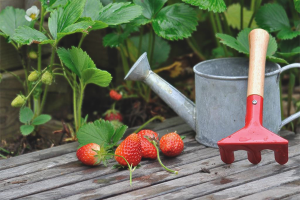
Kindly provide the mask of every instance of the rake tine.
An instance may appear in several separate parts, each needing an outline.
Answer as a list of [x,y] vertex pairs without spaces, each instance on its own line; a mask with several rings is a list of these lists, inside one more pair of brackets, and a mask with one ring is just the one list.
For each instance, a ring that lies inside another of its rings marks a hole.
[[256,151],[252,150],[253,151],[247,151],[248,159],[252,164],[258,164],[261,160],[261,155],[260,151]]
[[224,163],[229,164],[233,163],[235,159],[234,156],[234,152],[228,149],[227,151],[226,148],[227,147],[221,147],[219,148],[220,150],[221,159]]
[[276,162],[282,165],[288,162],[288,145],[280,145],[280,148],[276,148],[274,151],[275,157]]

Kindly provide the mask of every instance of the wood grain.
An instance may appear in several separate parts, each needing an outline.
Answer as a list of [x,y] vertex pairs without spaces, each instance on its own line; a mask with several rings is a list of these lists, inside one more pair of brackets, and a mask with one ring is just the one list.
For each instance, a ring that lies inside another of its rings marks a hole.
[[247,96],[249,96],[255,94],[259,95],[263,97],[264,89],[265,67],[267,48],[268,48],[269,36],[268,32],[262,29],[255,29],[250,32],[249,37],[249,48],[250,46],[249,53],[250,51],[249,60],[249,68],[248,83]]

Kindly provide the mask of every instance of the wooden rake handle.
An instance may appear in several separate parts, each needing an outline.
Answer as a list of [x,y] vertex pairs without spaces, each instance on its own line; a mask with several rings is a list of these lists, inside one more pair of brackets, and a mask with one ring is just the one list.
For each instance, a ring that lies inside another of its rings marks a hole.
[[247,97],[254,94],[259,95],[263,98],[264,90],[265,66],[266,60],[266,55],[268,46],[269,38],[269,33],[266,31],[262,29],[253,29],[249,34],[249,46],[250,50],[249,51],[250,55],[248,80],[248,84]]

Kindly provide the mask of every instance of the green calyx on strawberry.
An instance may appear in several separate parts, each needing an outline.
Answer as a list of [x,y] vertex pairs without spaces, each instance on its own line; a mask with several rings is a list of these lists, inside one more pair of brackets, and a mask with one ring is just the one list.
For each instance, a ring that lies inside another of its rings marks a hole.
[[159,140],[158,135],[157,133],[151,130],[142,130],[138,132],[138,134],[141,138],[142,156],[142,158],[156,159],[157,157],[157,151],[154,145],[147,140],[155,140],[157,142]]
[[123,117],[121,113],[117,110],[115,110],[115,102],[112,106],[112,108],[106,111],[103,115],[105,120],[110,121],[117,120],[121,122],[123,121]]
[[107,154],[106,149],[95,143],[89,143],[79,148],[76,153],[77,158],[84,164],[87,165],[97,165],[101,163],[103,160],[103,164],[106,165],[106,160]]
[[160,143],[159,146],[163,154],[170,157],[174,157],[179,155],[182,152],[184,148],[184,143],[181,137],[175,132],[172,132],[165,135],[160,139]]

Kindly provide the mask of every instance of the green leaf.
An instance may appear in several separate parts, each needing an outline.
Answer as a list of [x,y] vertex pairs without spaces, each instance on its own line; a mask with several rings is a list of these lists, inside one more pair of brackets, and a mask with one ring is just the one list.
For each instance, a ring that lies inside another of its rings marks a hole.
[[272,62],[285,64],[289,64],[287,61],[281,58],[276,57],[272,56],[267,56],[267,60],[268,60]]
[[89,69],[85,69],[82,73],[82,79],[85,85],[90,83],[95,84],[101,87],[107,87],[110,83],[112,79],[111,74],[106,71],[95,68],[91,68]]
[[279,54],[281,56],[289,58],[290,57],[294,56],[298,54],[300,54],[300,46],[298,47],[297,47],[291,50],[291,52],[277,52],[277,54]]
[[24,134],[24,136],[28,135],[34,131],[34,126],[32,125],[22,125],[20,128],[20,130],[23,136]]
[[278,32],[277,37],[279,39],[285,40],[292,39],[300,35],[300,31],[296,31],[298,30],[294,31],[290,29],[292,28],[284,28],[282,29]]
[[101,2],[99,1],[101,0],[87,0],[82,14],[81,17],[89,17],[93,20],[96,20],[98,18],[100,11],[103,7]]
[[60,8],[58,7],[63,7],[67,4],[69,0],[51,0],[47,8],[46,9],[47,12],[50,12],[54,10],[55,9]]
[[74,47],[73,47],[70,49],[59,48],[57,51],[57,53],[59,57],[66,66],[80,78],[82,77],[82,74],[85,69],[92,68],[96,68],[95,64],[94,63],[87,53],[82,50],[82,49]]
[[120,24],[127,23],[136,18],[142,14],[142,9],[140,6],[132,4],[129,2],[127,3],[115,3],[109,4],[101,9],[100,13],[97,19],[99,21],[101,21],[109,25],[116,25]]
[[226,9],[226,5],[224,1],[222,0],[181,0],[184,2],[190,4],[194,6],[198,6],[201,9],[216,12],[224,12]]
[[69,26],[65,28],[62,32],[57,34],[57,38],[58,40],[67,35],[68,35],[78,32],[87,32],[88,29],[91,29],[94,24],[94,22],[92,21],[82,21],[77,23],[76,23]]
[[[228,23],[231,27],[235,28],[240,30],[240,17],[241,7],[239,3],[237,3],[229,6],[225,13],[224,13]],[[247,10],[244,6],[243,11],[243,23],[245,27],[248,26],[249,23],[253,14],[253,11]],[[252,28],[258,27],[257,26],[254,20],[251,25],[251,29]]]
[[139,26],[144,25],[151,22],[151,20],[146,18],[142,15],[138,17],[131,21],[130,24],[133,26]]
[[[236,50],[241,53],[243,53],[249,55],[249,41],[248,36],[250,32],[253,29],[249,28],[245,28],[244,30],[240,31],[236,40],[234,37],[224,34],[219,34],[221,33],[216,34],[216,37],[220,38],[222,40],[220,42]],[[275,38],[270,35],[270,37],[267,52],[267,57],[273,55],[277,50],[277,44]]]
[[300,36],[297,37],[290,40],[282,40],[279,42],[279,46],[280,52],[287,52],[285,53],[289,52],[294,51],[292,50],[298,47],[299,47]]
[[97,30],[102,29],[108,27],[108,24],[105,23],[101,21],[94,21],[94,25],[93,23],[91,30],[90,28],[90,32],[92,30]]
[[64,9],[60,7],[52,12],[49,18],[49,28],[50,32],[54,39],[57,39],[57,33],[61,33],[65,30],[64,29],[73,24],[79,19],[83,11],[86,0],[72,0]]
[[300,0],[294,0],[295,10],[296,8],[297,12],[299,12],[300,14]]
[[103,42],[104,46],[108,46],[114,48],[112,47],[117,47],[122,44],[125,40],[125,39],[129,37],[132,32],[135,31],[135,26],[126,25],[122,33],[113,32],[113,33],[108,34],[103,38]]
[[187,5],[181,3],[177,3],[163,8],[157,15],[155,19],[153,20],[152,25],[154,30],[156,34],[166,39],[171,40],[176,40],[185,38],[190,37],[192,32],[196,30],[197,22],[197,18],[196,13],[193,8]]
[[16,30],[14,35],[13,35],[12,39],[18,43],[22,44],[23,45],[29,45],[33,43],[39,43],[43,44],[52,43],[55,41],[51,40],[47,37],[41,32],[37,30],[31,28],[27,26],[19,26]]
[[23,107],[20,109],[20,113],[19,116],[20,122],[25,123],[29,123],[32,119],[34,115],[33,111],[28,107]]
[[142,7],[143,8],[142,15],[147,18],[150,19],[154,18],[154,17],[162,8],[167,1],[168,0],[133,0],[134,3]]
[[[160,64],[164,62],[168,59],[171,48],[171,47],[167,41],[156,35],[155,34],[155,39],[153,55],[152,66],[151,64],[152,69],[156,69]],[[149,39],[150,33],[143,35],[142,40],[141,52],[147,52],[149,44]],[[130,38],[136,48],[138,48],[139,44],[139,36],[135,36]],[[139,55],[134,55],[136,59],[137,59]]]
[[9,6],[2,10],[0,14],[0,30],[6,35],[10,37],[14,34],[16,29],[20,26],[24,26],[22,25],[29,26],[30,24],[30,22],[25,19],[25,15],[26,15],[25,11],[21,9],[17,9]]
[[268,3],[270,4],[266,4],[259,9],[256,14],[255,17],[256,22],[258,26],[270,32],[275,32],[290,27],[289,20],[287,15],[283,7],[278,4],[272,3]]
[[44,124],[49,121],[51,120],[51,116],[46,114],[42,114],[33,119],[32,124],[35,125],[39,125]]
[[123,125],[118,128],[116,130],[114,134],[112,139],[115,144],[120,140],[121,140],[126,131],[128,127],[125,125]]

